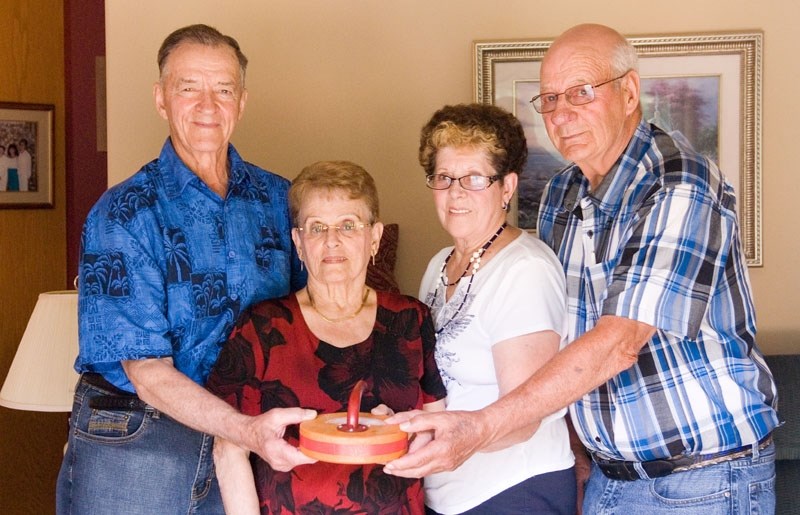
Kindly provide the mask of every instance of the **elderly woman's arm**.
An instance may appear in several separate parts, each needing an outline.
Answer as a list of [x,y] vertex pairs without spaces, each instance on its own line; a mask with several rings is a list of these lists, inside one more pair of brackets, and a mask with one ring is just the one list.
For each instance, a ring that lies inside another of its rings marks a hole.
[[260,511],[253,471],[249,459],[249,451],[221,438],[215,438],[213,454],[216,472],[226,514],[235,515],[259,515]]
[[[528,379],[558,352],[561,338],[556,332],[548,330],[527,334],[500,342],[494,345],[492,351],[496,375],[499,388],[499,397],[503,397]],[[539,427],[539,421],[532,422],[509,434],[481,451],[485,452],[496,451],[529,439]],[[508,418],[514,418],[518,414],[508,413]]]

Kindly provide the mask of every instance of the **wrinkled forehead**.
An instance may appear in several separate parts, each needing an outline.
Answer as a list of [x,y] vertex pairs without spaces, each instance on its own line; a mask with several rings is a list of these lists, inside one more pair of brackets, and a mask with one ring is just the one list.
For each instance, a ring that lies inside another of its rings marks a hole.
[[179,75],[201,72],[229,75],[239,83],[243,83],[243,72],[236,57],[235,50],[225,45],[209,45],[192,42],[184,42],[175,47],[169,54],[165,60],[161,76],[162,80],[167,77],[174,78]]
[[548,91],[562,86],[567,87],[578,84],[591,83],[605,78],[611,69],[611,52],[588,44],[576,43],[577,44],[553,46],[543,58],[540,75],[542,91]]

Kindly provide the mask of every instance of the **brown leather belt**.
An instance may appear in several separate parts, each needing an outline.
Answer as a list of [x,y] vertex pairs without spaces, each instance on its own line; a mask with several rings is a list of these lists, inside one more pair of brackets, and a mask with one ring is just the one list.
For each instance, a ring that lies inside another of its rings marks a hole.
[[[593,460],[606,477],[616,480],[627,481],[632,481],[640,479],[649,479],[666,476],[676,472],[701,468],[746,457],[752,455],[753,445],[748,445],[737,448],[712,454],[684,455],[668,458],[639,462],[604,459],[594,452],[589,451]],[[760,440],[758,446],[760,451],[772,444],[771,433]]]
[[105,410],[134,411],[142,411],[149,407],[145,402],[139,399],[137,395],[125,391],[118,388],[109,382],[101,375],[97,373],[83,373],[80,380],[88,384],[109,393],[105,395],[95,396],[89,399],[89,407],[93,409]]

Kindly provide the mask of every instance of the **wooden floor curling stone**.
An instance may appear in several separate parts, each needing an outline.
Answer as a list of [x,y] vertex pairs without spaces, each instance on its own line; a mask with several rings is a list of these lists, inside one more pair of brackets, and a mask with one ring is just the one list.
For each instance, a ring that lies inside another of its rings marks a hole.
[[383,422],[386,417],[360,412],[361,399],[366,383],[360,379],[353,389],[348,400],[347,413],[333,413],[320,415],[313,420],[301,422],[299,430],[300,434],[299,449],[308,456],[326,462],[346,464],[366,464],[373,463],[384,464],[405,454],[408,448],[408,435],[399,429],[398,425],[390,425]]

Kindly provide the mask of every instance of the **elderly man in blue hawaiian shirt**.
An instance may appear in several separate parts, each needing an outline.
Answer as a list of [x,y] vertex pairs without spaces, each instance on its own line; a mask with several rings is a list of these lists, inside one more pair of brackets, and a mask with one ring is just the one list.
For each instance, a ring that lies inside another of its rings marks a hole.
[[290,220],[287,201],[288,181],[244,161],[229,141],[248,99],[244,84],[247,60],[234,39],[202,24],[173,31],[164,41],[158,55],[160,78],[153,88],[157,111],[169,123],[169,136],[159,156],[126,181],[108,190],[89,213],[83,231],[79,281],[79,315],[80,349],[75,367],[82,375],[75,396],[68,447],[58,479],[57,513],[161,514],[223,513],[212,461],[213,436],[221,436],[259,454],[275,468],[283,471],[312,461],[281,439],[286,426],[314,416],[314,412],[300,408],[273,410],[258,417],[244,416],[202,387],[241,310],[255,302],[284,295],[303,286],[306,280],[290,238]]

